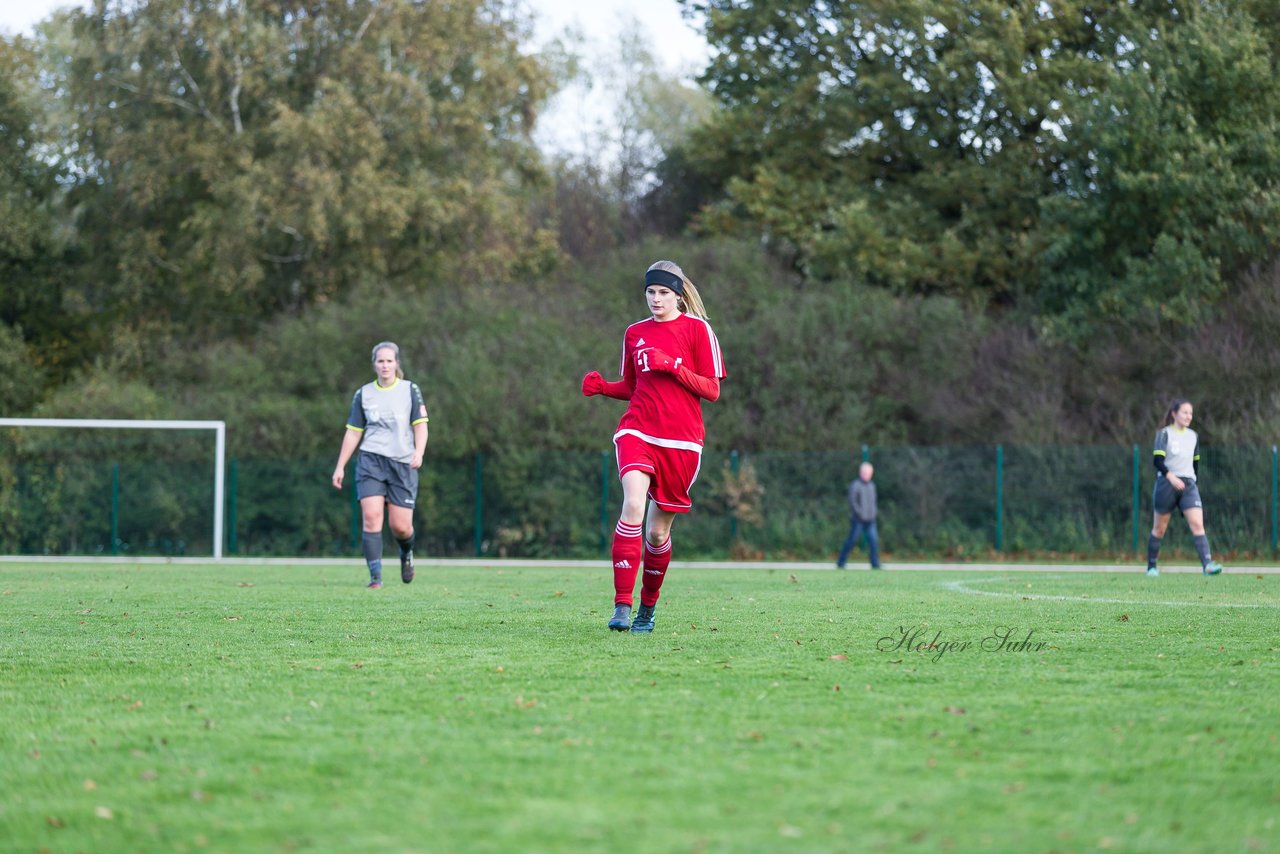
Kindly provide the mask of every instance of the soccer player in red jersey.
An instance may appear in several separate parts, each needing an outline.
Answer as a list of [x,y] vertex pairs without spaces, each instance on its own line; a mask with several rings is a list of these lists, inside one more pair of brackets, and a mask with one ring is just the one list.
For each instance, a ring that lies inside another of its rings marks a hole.
[[[624,334],[620,381],[608,382],[595,370],[583,377],[582,390],[585,396],[602,395],[630,402],[613,435],[624,496],[621,514],[614,535],[612,551],[616,608],[607,626],[614,631],[653,632],[655,608],[671,557],[670,531],[675,515],[691,510],[689,491],[699,472],[705,431],[701,411],[701,400],[717,401],[725,371],[719,343],[710,326],[699,292],[677,264],[658,260],[645,274],[645,295],[651,317],[630,325]],[[636,576],[643,561],[641,604],[633,620],[631,614]],[[646,497],[651,500],[646,522],[645,515]]]

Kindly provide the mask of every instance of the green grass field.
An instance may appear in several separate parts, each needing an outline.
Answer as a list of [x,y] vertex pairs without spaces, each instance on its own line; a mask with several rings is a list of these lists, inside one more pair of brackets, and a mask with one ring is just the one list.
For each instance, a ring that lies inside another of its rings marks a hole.
[[349,566],[0,564],[0,849],[7,851],[917,851],[1280,851],[1280,576],[1068,573],[866,572],[672,569],[652,637],[610,633],[611,583],[608,570],[421,568],[416,583],[366,591],[357,561]]

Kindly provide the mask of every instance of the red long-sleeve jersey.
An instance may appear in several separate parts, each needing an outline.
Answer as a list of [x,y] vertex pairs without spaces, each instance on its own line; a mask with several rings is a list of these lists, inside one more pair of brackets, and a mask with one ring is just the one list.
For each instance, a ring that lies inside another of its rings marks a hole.
[[[718,395],[718,383],[726,374],[719,343],[708,321],[682,313],[671,321],[659,322],[651,318],[632,324],[625,332],[621,360],[621,385],[630,389],[629,404],[618,425],[618,433],[635,435],[655,445],[700,450],[705,436],[701,410],[701,398],[714,400]],[[675,373],[650,370],[645,355],[656,348],[678,361]]]

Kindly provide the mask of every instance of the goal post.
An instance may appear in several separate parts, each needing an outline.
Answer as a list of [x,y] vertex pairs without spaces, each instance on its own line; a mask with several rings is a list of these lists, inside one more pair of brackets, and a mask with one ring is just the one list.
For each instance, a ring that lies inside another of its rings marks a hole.
[[62,418],[0,418],[0,427],[96,428],[112,429],[213,430],[215,434],[215,467],[213,511],[213,558],[222,559],[224,490],[225,472],[225,422],[208,420],[86,419]]

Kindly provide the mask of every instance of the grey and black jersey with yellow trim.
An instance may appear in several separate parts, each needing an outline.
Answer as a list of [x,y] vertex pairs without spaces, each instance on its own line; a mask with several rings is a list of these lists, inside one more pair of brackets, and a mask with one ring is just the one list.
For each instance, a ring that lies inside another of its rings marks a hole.
[[1154,456],[1163,458],[1166,470],[1184,479],[1196,479],[1196,465],[1199,459],[1198,446],[1198,437],[1195,431],[1190,428],[1179,428],[1173,424],[1160,429],[1155,441]]
[[411,462],[414,452],[413,426],[429,421],[419,386],[406,380],[399,379],[389,387],[381,387],[375,381],[362,386],[354,395],[346,428],[364,433],[360,446],[361,451],[378,454],[400,462]]

